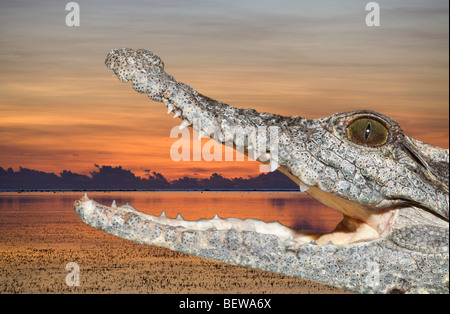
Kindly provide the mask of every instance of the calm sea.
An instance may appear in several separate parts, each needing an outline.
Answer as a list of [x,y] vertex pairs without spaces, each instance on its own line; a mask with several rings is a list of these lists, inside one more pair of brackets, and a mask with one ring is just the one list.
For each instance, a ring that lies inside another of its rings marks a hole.
[[[164,191],[141,192],[88,192],[89,197],[102,204],[109,205],[115,200],[118,206],[127,203],[139,210],[149,214],[158,215],[164,210],[168,217],[174,218],[180,213],[185,220],[196,220],[200,218],[212,218],[216,214],[220,217],[250,218],[259,219],[267,222],[276,221],[288,226],[313,232],[331,232],[341,218],[339,214],[325,207],[307,195],[296,192],[238,192]],[[63,214],[72,218],[67,221],[77,221],[72,205],[74,201],[82,196],[85,192],[37,192],[17,193],[0,193],[0,231],[6,222],[11,228],[16,220],[19,225],[22,218],[27,217],[27,222],[31,218],[37,224],[50,222],[45,220],[49,219],[56,224],[60,221],[51,217],[55,215],[59,216]]]
[[[73,202],[81,197],[85,192],[34,192],[30,193],[0,193],[0,293],[193,293],[290,293],[318,291],[330,291],[328,287],[320,288],[315,283],[311,286],[293,278],[276,276],[272,274],[204,261],[168,250],[142,246],[107,234],[84,224],[73,210]],[[88,192],[89,197],[103,204],[110,204],[114,199],[118,205],[128,203],[143,212],[158,215],[164,210],[167,216],[174,218],[180,213],[186,219],[212,218],[216,213],[221,217],[257,218],[266,221],[279,221],[286,225],[315,232],[326,232],[332,230],[340,218],[338,214],[326,208],[307,196],[293,192],[168,192]],[[68,263],[76,263],[80,270],[80,287],[67,285]]]

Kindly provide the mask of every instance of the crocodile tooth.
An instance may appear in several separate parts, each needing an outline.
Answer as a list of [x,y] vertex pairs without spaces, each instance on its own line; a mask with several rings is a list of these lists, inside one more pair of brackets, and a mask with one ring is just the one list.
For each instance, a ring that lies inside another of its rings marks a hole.
[[330,240],[327,244],[329,245],[333,245],[334,243]]
[[258,159],[262,160],[263,161],[268,161],[270,158],[270,154],[266,153],[261,153]]
[[184,129],[186,127],[191,125],[191,123],[187,120],[183,120],[183,121],[179,127],[180,130]]
[[176,218],[178,220],[184,220],[181,215],[180,213],[179,213]]
[[314,245],[318,245],[317,244],[315,240],[311,240],[310,244]]
[[301,181],[299,186],[300,192],[305,192],[311,187],[307,185],[302,182]]
[[111,205],[111,207],[116,208],[117,207],[116,202],[114,199]]
[[179,110],[177,110],[174,115],[173,118],[176,118],[180,116],[181,115],[181,111]]
[[278,169],[279,165],[276,161],[272,160],[270,162],[270,171],[272,172]]
[[167,108],[168,108],[167,114],[168,114],[174,110],[174,106],[171,104],[169,104]]
[[201,140],[203,137],[204,135],[201,130],[200,132],[199,130],[198,135],[199,133],[198,140]]
[[261,154],[262,153],[254,149],[252,152],[253,154],[253,159],[256,160],[260,157]]
[[165,210],[164,212],[163,210],[160,216],[160,217],[165,218],[166,216]]

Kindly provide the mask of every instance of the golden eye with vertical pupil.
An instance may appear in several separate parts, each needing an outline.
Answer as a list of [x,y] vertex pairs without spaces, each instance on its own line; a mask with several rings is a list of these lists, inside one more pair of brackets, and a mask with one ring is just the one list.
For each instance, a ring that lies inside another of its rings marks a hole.
[[385,125],[376,119],[364,117],[365,118],[359,118],[351,122],[347,127],[347,135],[350,140],[355,143],[360,145],[373,146],[379,146],[384,145],[387,141],[389,136],[389,132]]

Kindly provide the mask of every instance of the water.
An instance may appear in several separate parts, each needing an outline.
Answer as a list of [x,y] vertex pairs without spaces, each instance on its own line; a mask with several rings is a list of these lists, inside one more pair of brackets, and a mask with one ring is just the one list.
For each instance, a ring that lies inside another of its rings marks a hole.
[[[209,219],[217,215],[222,218],[232,217],[245,219],[250,218],[259,219],[267,222],[278,221],[283,224],[294,228],[314,232],[331,232],[341,218],[341,215],[327,208],[307,195],[296,192],[206,192],[154,191],[150,192],[89,192],[88,196],[101,204],[110,205],[114,199],[118,205],[128,203],[138,210],[149,214],[158,215],[164,210],[168,218],[174,218],[180,213],[185,220],[196,220],[202,218]],[[3,225],[8,224],[12,227],[16,222],[18,226],[25,217],[28,223],[57,223],[63,221],[55,217],[65,217],[64,223],[69,224],[79,222],[72,206],[74,201],[82,196],[83,192],[30,192],[28,193],[0,193],[0,233]]]
[[[292,293],[311,293],[317,284],[312,287],[299,280],[263,272],[209,262],[164,249],[139,245],[102,232],[83,223],[73,210],[73,202],[82,196],[85,192],[35,192],[31,193],[0,193],[0,293],[197,293]],[[180,213],[186,219],[212,218],[216,213],[221,217],[255,218],[267,221],[279,221],[286,225],[315,232],[327,232],[332,230],[340,218],[340,215],[324,207],[304,194],[288,192],[89,192],[87,196],[101,203],[110,205],[114,199],[118,205],[129,203],[137,209],[146,213],[159,215],[164,209],[168,217],[174,218]],[[79,287],[67,286],[66,278],[68,274],[66,267],[67,263],[77,263],[81,270]]]

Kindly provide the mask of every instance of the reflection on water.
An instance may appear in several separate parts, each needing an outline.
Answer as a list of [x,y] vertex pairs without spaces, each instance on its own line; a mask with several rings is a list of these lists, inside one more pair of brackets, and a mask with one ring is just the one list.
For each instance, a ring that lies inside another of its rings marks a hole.
[[[102,204],[110,205],[114,199],[118,205],[128,203],[139,210],[149,214],[158,215],[164,210],[169,218],[175,218],[179,213],[187,220],[196,220],[202,218],[209,219],[217,215],[222,218],[232,217],[241,218],[253,218],[265,221],[278,221],[285,225],[299,229],[315,232],[330,232],[341,219],[341,215],[325,207],[307,195],[296,192],[205,192],[198,191],[194,192],[174,192],[170,191],[158,192],[88,192],[89,197]],[[65,212],[77,218],[72,207],[73,202],[82,196],[83,192],[34,192],[32,193],[0,193],[0,229],[5,220],[19,220],[23,214],[32,213],[34,217],[39,217],[36,213],[43,212],[47,213],[42,217],[46,217],[53,212]]]
[[271,204],[275,207],[282,209],[284,207],[285,203],[285,199],[281,198],[274,198],[272,199],[271,200]]

